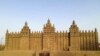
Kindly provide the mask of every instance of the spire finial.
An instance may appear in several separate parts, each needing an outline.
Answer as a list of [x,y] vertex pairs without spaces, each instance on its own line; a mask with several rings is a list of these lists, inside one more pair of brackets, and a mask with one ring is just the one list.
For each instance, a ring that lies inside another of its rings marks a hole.
[[72,24],[75,25],[75,21],[74,19]]
[[47,23],[50,23],[50,19],[49,18]]
[[27,21],[25,22],[25,26],[28,26]]
[[97,28],[95,28],[95,32],[97,32]]
[[9,32],[7,28],[6,33],[8,33]]

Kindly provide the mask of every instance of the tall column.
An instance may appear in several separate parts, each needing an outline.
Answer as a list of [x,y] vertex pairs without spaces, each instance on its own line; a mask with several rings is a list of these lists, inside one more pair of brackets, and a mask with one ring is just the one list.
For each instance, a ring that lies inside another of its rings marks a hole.
[[21,31],[20,36],[20,49],[23,50],[29,50],[29,42],[30,34],[30,30],[27,24],[27,22],[25,22],[25,24]]
[[76,24],[75,25],[75,21],[74,20],[69,30],[70,32],[70,51],[79,51],[80,49],[80,35],[78,34],[80,34],[79,31],[79,30]]

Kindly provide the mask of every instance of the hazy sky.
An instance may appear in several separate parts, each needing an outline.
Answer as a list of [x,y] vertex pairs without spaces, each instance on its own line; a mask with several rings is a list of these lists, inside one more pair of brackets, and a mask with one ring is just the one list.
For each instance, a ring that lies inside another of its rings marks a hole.
[[[100,0],[0,0],[0,43],[2,39],[4,40],[6,30],[8,29],[11,32],[20,31],[23,26],[25,22],[26,21],[27,21],[29,26],[32,31],[37,31],[42,30],[43,26],[47,21],[48,17],[55,26],[56,30],[69,30],[70,25],[71,25],[73,20],[77,21],[76,22],[76,23],[80,29],[81,30],[86,30],[84,29],[88,30],[91,29],[89,30],[94,30],[94,28],[97,28],[98,32],[100,33]],[[100,34],[98,35],[100,36]]]

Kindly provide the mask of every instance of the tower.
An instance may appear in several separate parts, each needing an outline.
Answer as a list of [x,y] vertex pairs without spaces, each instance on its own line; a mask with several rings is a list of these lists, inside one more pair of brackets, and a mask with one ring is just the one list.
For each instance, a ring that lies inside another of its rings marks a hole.
[[8,49],[9,45],[8,47],[8,36],[9,32],[7,28],[6,35],[6,40],[5,38],[6,42],[5,45],[5,50]]
[[95,50],[98,50],[99,47],[98,42],[98,33],[96,27],[95,29],[95,33],[94,31],[95,37],[94,36],[95,40]]
[[26,21],[25,24],[21,31],[20,38],[20,49],[23,50],[28,50],[29,48],[29,40],[30,34],[30,30]]
[[80,39],[79,34],[79,30],[76,24],[75,25],[75,21],[74,20],[70,28],[69,29],[69,34],[70,38],[69,36],[70,40],[70,43],[69,41],[70,45],[69,48],[70,46],[69,50],[71,51],[75,51],[80,50]]
[[52,26],[50,21],[49,18],[47,22],[45,26],[44,24],[43,33],[43,50],[54,50],[55,49],[55,45],[54,47],[55,43],[54,45],[55,41],[55,30],[54,26]]
[[54,24],[53,27],[49,19],[48,20],[46,24],[46,26],[45,24],[43,29],[44,33],[51,33],[55,32]]

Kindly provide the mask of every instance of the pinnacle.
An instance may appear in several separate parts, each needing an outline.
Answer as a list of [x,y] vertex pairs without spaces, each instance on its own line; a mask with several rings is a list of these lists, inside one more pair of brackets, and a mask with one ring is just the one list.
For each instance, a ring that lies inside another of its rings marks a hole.
[[75,25],[75,22],[74,19],[72,24]]
[[50,19],[48,19],[47,23],[49,24],[50,23]]
[[27,20],[25,23],[25,26],[28,26]]
[[7,28],[6,33],[8,33],[9,32]]
[[95,28],[95,32],[97,32],[97,28]]

